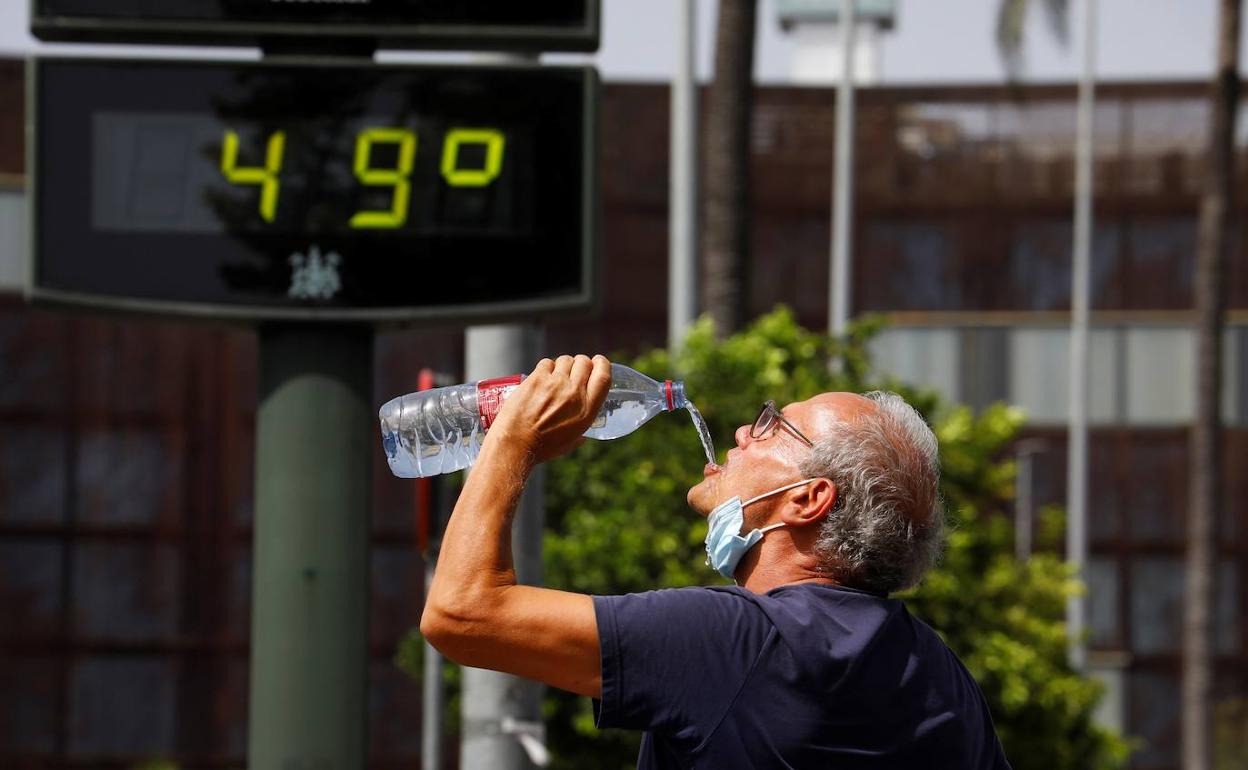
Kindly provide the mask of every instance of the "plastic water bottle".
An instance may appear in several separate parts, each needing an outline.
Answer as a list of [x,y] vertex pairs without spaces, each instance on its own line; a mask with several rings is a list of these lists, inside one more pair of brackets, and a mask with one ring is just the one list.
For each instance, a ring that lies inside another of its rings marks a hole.
[[[479,452],[484,437],[506,398],[523,380],[524,374],[411,393],[393,399],[382,406],[379,412],[383,445],[390,468],[396,476],[407,478],[425,477],[452,472],[470,466]],[[658,382],[626,366],[611,364],[612,384],[603,408],[585,435],[590,438],[605,440],[619,438],[632,432],[660,412],[687,407],[683,382],[668,380]]]

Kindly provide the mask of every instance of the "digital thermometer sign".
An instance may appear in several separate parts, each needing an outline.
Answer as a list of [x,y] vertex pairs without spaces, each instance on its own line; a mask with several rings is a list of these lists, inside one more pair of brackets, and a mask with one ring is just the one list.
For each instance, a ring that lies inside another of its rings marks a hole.
[[31,292],[34,298],[154,312],[269,318],[386,320],[489,317],[541,310],[582,309],[592,305],[597,197],[595,166],[597,81],[591,68],[252,64],[248,63],[43,59],[33,63],[32,234]]
[[31,0],[31,31],[43,40],[187,44],[263,45],[278,39],[304,39],[315,43],[329,39],[366,39],[385,47],[505,50],[594,51],[598,48],[600,21],[599,0],[529,0],[524,2],[489,0]]

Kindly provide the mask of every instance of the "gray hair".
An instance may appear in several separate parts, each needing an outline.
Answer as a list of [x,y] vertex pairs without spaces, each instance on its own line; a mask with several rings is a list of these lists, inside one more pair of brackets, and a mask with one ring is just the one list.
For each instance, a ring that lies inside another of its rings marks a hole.
[[939,464],[937,439],[918,412],[896,393],[877,391],[863,394],[876,403],[876,409],[836,423],[828,434],[816,442],[811,456],[801,464],[801,472],[806,478],[825,477],[837,485],[837,503],[821,525],[814,549],[822,560],[824,569],[848,586],[886,593],[914,586],[939,559],[944,548],[945,516],[938,492]]

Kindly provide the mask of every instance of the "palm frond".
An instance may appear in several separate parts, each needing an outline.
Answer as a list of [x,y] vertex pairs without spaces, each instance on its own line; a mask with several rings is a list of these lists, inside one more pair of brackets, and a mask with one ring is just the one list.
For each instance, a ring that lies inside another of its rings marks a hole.
[[[1000,0],[998,7],[996,29],[996,42],[1008,76],[1012,80],[1017,79],[1024,67],[1023,33],[1031,0]],[[1056,39],[1064,46],[1069,42],[1069,0],[1041,0],[1049,28]]]

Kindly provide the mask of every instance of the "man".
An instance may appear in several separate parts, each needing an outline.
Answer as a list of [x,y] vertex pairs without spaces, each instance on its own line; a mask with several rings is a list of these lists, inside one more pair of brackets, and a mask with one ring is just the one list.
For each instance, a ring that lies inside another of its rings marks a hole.
[[769,401],[754,424],[740,427],[724,466],[707,466],[704,480],[688,491],[689,506],[708,518],[707,561],[738,586],[672,589],[624,596],[593,597],[516,584],[510,546],[511,518],[528,475],[535,465],[573,450],[604,402],[611,380],[605,357],[544,359],[507,401],[495,421],[448,524],[420,628],[428,641],[460,664],[509,672],[594,698],[598,726],[645,730],[638,768],[908,768],[972,770],[1008,769],[981,692],[965,668],[932,631],[886,594],[917,583],[939,554],[943,538],[936,439],[918,414],[894,394],[829,393],[779,409]]

